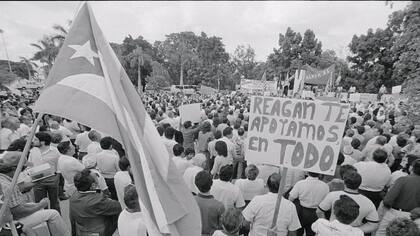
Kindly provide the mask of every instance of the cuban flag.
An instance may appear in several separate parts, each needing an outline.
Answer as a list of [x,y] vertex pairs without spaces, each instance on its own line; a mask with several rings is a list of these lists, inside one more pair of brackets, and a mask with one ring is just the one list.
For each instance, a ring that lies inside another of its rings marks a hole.
[[148,115],[139,96],[98,25],[96,21],[89,3],[85,2],[80,8],[49,75],[45,87],[35,105],[35,112],[57,115],[73,120],[108,134],[123,144],[132,168],[135,183],[143,213],[145,213],[149,235],[195,236],[201,234],[201,221],[200,212],[197,204],[171,159],[151,119]]

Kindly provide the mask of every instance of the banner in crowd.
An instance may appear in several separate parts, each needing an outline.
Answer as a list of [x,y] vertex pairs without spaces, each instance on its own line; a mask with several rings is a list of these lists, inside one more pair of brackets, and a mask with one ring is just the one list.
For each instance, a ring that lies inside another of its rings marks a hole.
[[307,65],[302,69],[306,71],[305,78],[305,84],[320,85],[326,85],[330,84],[330,86],[333,82],[333,78],[335,69],[335,65],[333,65],[323,70],[319,70],[312,67],[308,65]]
[[401,92],[402,88],[402,86],[400,85],[398,86],[393,86],[392,89],[392,94],[399,94]]
[[277,82],[275,81],[259,80],[241,79],[241,92],[251,94],[261,94],[265,92],[269,92],[272,94],[277,94]]
[[200,91],[200,92],[202,95],[211,96],[215,94],[217,94],[218,90],[211,87],[206,86],[202,85],[201,84]]
[[199,103],[193,103],[195,104],[191,104],[183,105],[179,107],[179,111],[181,119],[182,124],[183,123],[187,121],[191,121],[193,123],[197,123],[201,121],[201,104]]
[[365,103],[372,102],[372,103],[377,101],[377,94],[363,93],[352,93],[351,95],[350,93],[349,101],[354,102],[360,102]]
[[254,96],[251,99],[251,103],[249,123],[249,129],[246,148],[246,158],[249,163],[260,163],[281,166],[324,174],[330,175],[334,175],[342,137],[349,110],[349,105],[333,102],[315,101],[281,98]]

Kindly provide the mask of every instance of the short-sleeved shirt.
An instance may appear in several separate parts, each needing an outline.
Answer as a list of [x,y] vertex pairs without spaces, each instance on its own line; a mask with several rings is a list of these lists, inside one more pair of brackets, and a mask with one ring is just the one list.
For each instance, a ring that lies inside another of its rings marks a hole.
[[35,147],[30,150],[28,161],[29,162],[33,163],[34,166],[38,166],[47,163],[53,168],[54,172],[57,172],[58,158],[59,160],[60,154],[57,149],[56,147],[50,146],[48,150],[44,152],[41,152],[40,148]]
[[292,200],[299,199],[301,206],[308,208],[317,208],[319,204],[329,192],[329,188],[327,184],[317,178],[308,176],[305,180],[298,181],[293,188],[289,195],[289,199]]
[[[363,220],[367,220],[367,221],[375,223],[379,222],[378,214],[375,206],[372,201],[363,195],[358,193],[353,193],[345,191],[335,191],[329,193],[319,205],[319,209],[325,212],[330,210],[334,211],[332,210],[335,201],[339,199],[341,195],[346,195],[353,199],[359,206],[359,214],[357,218],[350,224],[351,226],[358,227],[362,225]],[[330,220],[336,220],[334,215],[332,212]]]
[[147,229],[145,223],[146,223],[142,212],[137,212],[131,213],[124,209],[120,214],[118,220],[118,232],[120,236],[146,236],[147,234]]
[[353,226],[343,224],[337,221],[338,220],[329,221],[325,219],[318,219],[317,221],[313,223],[311,227],[313,232],[317,235],[322,236],[362,236],[364,235],[363,231],[358,228],[352,227]]
[[245,200],[252,200],[255,196],[263,194],[265,189],[264,188],[264,183],[262,179],[256,178],[258,179],[253,180],[245,179],[238,179],[235,183],[236,186],[238,186],[242,193]]
[[378,163],[374,161],[368,161],[366,162],[359,162],[354,165],[358,172],[362,178],[362,182],[359,188],[363,190],[369,191],[376,192],[382,191],[386,185],[390,182],[391,178],[391,172],[388,166],[384,163]]
[[226,209],[235,207],[238,208],[245,206],[245,202],[241,192],[239,188],[231,183],[217,179],[218,180],[214,180],[210,192],[213,195],[215,199],[223,203]]
[[115,151],[111,150],[104,150],[100,152],[96,154],[95,153],[97,160],[97,168],[103,176],[105,178],[114,178],[114,176],[119,169],[119,157],[117,153]]
[[198,173],[203,170],[203,168],[196,166],[191,166],[186,169],[183,175],[183,177],[184,181],[191,192],[198,193],[198,190],[195,184],[195,178]]
[[81,133],[76,136],[75,143],[79,148],[79,152],[87,152],[87,148],[90,143],[93,142],[89,139],[88,134],[90,133],[86,131],[82,133]]
[[[247,221],[251,222],[251,226],[249,236],[266,236],[267,232],[271,225],[273,218],[276,203],[278,194],[270,192],[266,194],[254,197],[249,204],[243,211],[242,214]],[[278,218],[277,222],[277,226],[278,236],[287,236],[288,231],[295,231],[302,227],[301,226],[297,213],[295,205],[290,201],[284,198],[282,198],[280,205]]]
[[[13,187],[15,188],[12,188],[11,198],[8,204],[9,208],[13,208],[22,204],[26,203],[26,201],[24,195],[22,194],[17,186]],[[11,187],[11,184],[12,180],[9,176],[2,174],[0,174],[0,182],[1,188],[3,193],[7,193]]]
[[74,189],[74,177],[77,173],[82,171],[85,167],[84,166],[80,161],[73,157],[65,155],[60,155],[59,160],[58,158],[57,172],[62,174],[63,177],[65,181],[64,188],[66,191],[72,188]]

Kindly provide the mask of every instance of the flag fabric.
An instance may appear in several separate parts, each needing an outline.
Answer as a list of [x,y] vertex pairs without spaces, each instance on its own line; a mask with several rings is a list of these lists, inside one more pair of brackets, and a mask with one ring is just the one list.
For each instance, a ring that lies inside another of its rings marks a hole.
[[152,121],[146,111],[139,96],[98,25],[89,4],[85,2],[80,8],[49,75],[45,87],[35,105],[34,111],[38,112],[56,115],[73,120],[109,135],[122,143],[126,151],[131,167],[142,210],[146,217],[146,224],[150,235],[193,236],[201,234],[201,219],[199,209],[190,191],[183,181],[182,177],[171,159]]
[[341,71],[340,71],[335,83],[336,86],[339,86],[339,82],[340,83],[342,78],[341,75]]

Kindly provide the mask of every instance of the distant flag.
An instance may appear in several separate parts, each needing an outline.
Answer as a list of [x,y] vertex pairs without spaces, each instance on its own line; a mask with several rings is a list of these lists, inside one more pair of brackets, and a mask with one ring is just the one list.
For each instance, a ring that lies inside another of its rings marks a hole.
[[80,8],[52,69],[48,77],[46,85],[35,105],[34,111],[61,116],[108,134],[123,144],[130,162],[135,184],[139,195],[140,204],[145,215],[149,235],[193,236],[201,234],[201,219],[199,209],[191,193],[169,155],[152,121],[146,111],[139,96],[98,25],[89,4],[85,2]]
[[341,75],[341,71],[340,71],[335,83],[336,86],[339,86],[339,82],[340,83],[342,78]]
[[266,72],[265,70],[261,78],[261,81],[266,81]]

